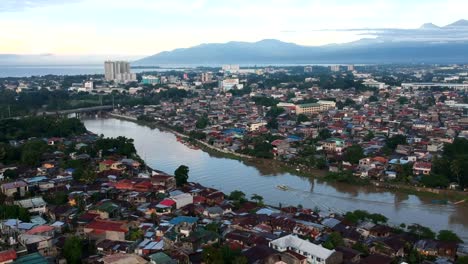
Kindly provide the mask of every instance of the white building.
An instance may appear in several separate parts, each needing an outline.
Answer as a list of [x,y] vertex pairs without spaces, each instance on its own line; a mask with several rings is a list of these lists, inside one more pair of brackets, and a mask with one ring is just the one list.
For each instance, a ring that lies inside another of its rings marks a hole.
[[202,83],[205,83],[212,82],[213,74],[210,72],[205,72],[201,74],[201,79]]
[[226,79],[221,82],[221,85],[220,85],[223,91],[228,91],[235,88],[239,89],[243,89],[243,84],[240,84],[239,79],[235,78],[237,79],[230,78],[232,79]]
[[104,63],[105,73],[105,79],[108,81],[125,82],[136,81],[136,74],[132,73],[131,74],[130,66],[129,62],[123,61],[107,61]]
[[341,253],[334,250],[330,250],[325,248],[320,245],[314,244],[306,240],[301,239],[294,235],[288,235],[269,242],[269,246],[277,251],[284,252],[289,250],[304,256],[307,258],[307,263],[316,264],[335,264],[342,263],[342,259],[343,257]]
[[176,201],[176,209],[182,208],[183,207],[189,204],[192,204],[193,202],[193,196],[187,193],[183,193],[170,197],[175,203]]
[[226,72],[234,73],[239,72],[240,68],[240,66],[238,65],[233,64],[231,65],[223,65],[222,68],[223,71]]
[[43,199],[42,197],[37,197],[35,198],[27,199],[16,201],[14,203],[19,206],[26,209],[31,213],[34,213],[43,214],[47,212],[47,204]]
[[333,65],[331,66],[330,67],[331,71],[335,72],[339,72],[340,70],[340,65]]

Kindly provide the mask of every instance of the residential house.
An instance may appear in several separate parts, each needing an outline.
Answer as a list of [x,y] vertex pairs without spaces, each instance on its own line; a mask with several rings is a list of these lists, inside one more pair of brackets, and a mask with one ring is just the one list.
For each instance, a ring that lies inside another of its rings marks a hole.
[[323,247],[302,239],[294,235],[288,235],[269,242],[269,246],[274,249],[281,252],[290,251],[300,254],[307,258],[307,263],[326,264],[337,264],[342,262],[343,258],[342,253],[334,250],[330,250]]
[[28,190],[28,185],[26,182],[19,180],[21,181],[16,181],[2,184],[1,186],[0,184],[0,189],[3,194],[9,197],[13,197],[17,192],[20,197],[26,196],[25,195]]
[[125,240],[126,235],[129,230],[127,223],[123,221],[117,221],[105,220],[97,218],[92,221],[86,225],[85,225],[84,229],[84,233],[88,235],[92,239],[101,239],[118,240],[120,241]]

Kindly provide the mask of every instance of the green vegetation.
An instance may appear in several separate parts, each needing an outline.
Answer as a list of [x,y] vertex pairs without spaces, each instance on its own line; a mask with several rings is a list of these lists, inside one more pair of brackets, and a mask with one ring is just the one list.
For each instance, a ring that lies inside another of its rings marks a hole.
[[297,122],[300,123],[310,121],[310,119],[306,116],[308,115],[303,114],[299,114],[297,117]]
[[0,219],[18,219],[25,222],[29,222],[30,220],[30,215],[28,210],[17,205],[7,205],[3,204],[1,205],[0,206]]
[[35,166],[39,165],[41,160],[41,157],[43,154],[48,148],[48,146],[44,141],[40,140],[33,140],[26,142],[21,148],[21,163],[26,165]]
[[[412,224],[407,227],[408,232],[416,236],[421,239],[435,239],[436,237],[436,233],[429,228],[418,224]],[[445,235],[446,234],[442,235],[445,236]]]
[[463,242],[458,235],[453,232],[449,230],[440,230],[437,236],[437,239],[441,241],[448,242],[452,242],[461,243]]
[[388,218],[380,214],[374,213],[370,213],[364,210],[356,210],[352,212],[347,212],[344,216],[346,220],[352,223],[358,223],[364,221],[370,221],[376,224],[383,224],[387,223],[388,219]]
[[[353,175],[351,171],[347,170],[346,171],[334,172],[329,172],[324,178],[325,180],[333,182],[339,182],[351,184],[367,184],[369,180],[362,179],[358,177]],[[318,162],[317,164],[317,169],[320,164]]]
[[71,236],[66,238],[63,250],[63,254],[65,258],[69,264],[78,264],[82,263],[83,247],[82,248],[83,243],[79,237],[75,236]]
[[188,177],[189,169],[188,167],[184,165],[180,165],[175,171],[174,173],[176,181],[176,185],[179,187],[180,187],[187,183],[189,176]]
[[95,142],[95,146],[97,150],[102,150],[104,156],[105,155],[113,154],[117,154],[125,156],[130,157],[137,153],[133,143],[134,141],[135,140],[120,136],[116,138],[107,138],[101,137]]
[[196,128],[201,129],[202,129],[206,128],[209,124],[209,119],[205,116],[201,116],[203,117],[199,117],[196,123]]
[[79,119],[73,118],[38,117],[26,117],[28,118],[16,119],[8,119],[0,120],[0,142],[4,142],[10,140],[16,140],[27,139],[33,137],[67,137],[75,135],[80,135],[86,132],[86,129],[83,124]]
[[343,246],[344,245],[344,241],[341,235],[337,232],[332,232],[334,233],[329,234],[326,240],[323,244],[323,248],[324,247],[331,250],[339,246]]
[[256,105],[259,105],[267,107],[276,106],[279,102],[278,100],[268,97],[251,97],[252,101],[254,101]]
[[207,264],[223,264],[221,263],[230,264],[247,264],[248,262],[246,258],[241,254],[240,250],[231,250],[228,245],[220,247],[209,246],[204,248],[202,254],[203,262]]
[[466,162],[468,159],[468,140],[463,138],[456,138],[452,144],[446,144],[443,151],[442,156],[433,160],[433,168],[431,177],[427,180],[422,183],[428,186],[432,186],[436,185],[447,186],[449,182],[455,182],[459,184],[461,188],[468,187],[468,162]]
[[359,145],[353,145],[345,149],[344,156],[344,160],[349,162],[353,164],[358,164],[360,159],[364,158],[365,157],[364,152],[361,146]]

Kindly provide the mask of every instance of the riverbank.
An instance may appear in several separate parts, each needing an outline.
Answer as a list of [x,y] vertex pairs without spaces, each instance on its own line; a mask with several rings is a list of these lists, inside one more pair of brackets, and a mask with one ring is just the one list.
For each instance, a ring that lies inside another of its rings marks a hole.
[[[297,166],[273,159],[262,159],[238,153],[232,152],[217,148],[203,141],[191,138],[189,136],[176,131],[162,122],[152,122],[140,120],[136,117],[112,113],[108,113],[110,117],[136,123],[140,125],[145,126],[174,134],[175,136],[190,140],[190,143],[197,146],[203,151],[209,154],[222,157],[241,161],[247,164],[265,166],[295,175],[303,177],[314,178],[318,178],[322,181],[333,183],[341,183],[331,179],[327,179],[326,175],[329,171],[303,167],[302,165],[298,172]],[[382,190],[397,191],[407,194],[411,194],[440,201],[449,201],[453,203],[459,202],[464,200],[468,200],[468,194],[464,192],[452,190],[444,190],[394,183],[375,181],[367,180],[369,181],[357,181],[354,183],[342,183],[345,184],[359,186],[370,185]],[[468,206],[468,202],[460,202],[457,206]]]

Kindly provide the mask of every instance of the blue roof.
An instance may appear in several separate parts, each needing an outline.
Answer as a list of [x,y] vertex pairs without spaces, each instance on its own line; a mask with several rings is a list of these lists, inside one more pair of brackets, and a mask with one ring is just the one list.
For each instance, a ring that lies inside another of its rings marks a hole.
[[288,141],[301,141],[302,139],[301,137],[294,135],[290,135],[287,137]]
[[186,222],[187,223],[196,223],[198,221],[198,217],[180,216],[179,216],[170,220],[169,223],[174,225],[178,225],[178,224]]
[[43,256],[36,252],[36,253],[29,254],[24,256],[22,256],[17,259],[13,263],[32,264],[43,264],[41,263],[47,264],[48,262]]
[[227,129],[223,131],[223,134],[243,134],[245,133],[245,129],[239,128],[229,128],[231,129]]

